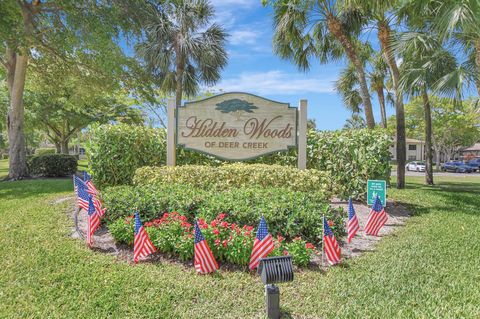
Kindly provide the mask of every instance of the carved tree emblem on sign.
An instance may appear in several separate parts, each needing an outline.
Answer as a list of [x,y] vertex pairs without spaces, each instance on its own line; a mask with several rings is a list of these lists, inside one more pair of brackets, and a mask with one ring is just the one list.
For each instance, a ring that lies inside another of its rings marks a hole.
[[251,113],[255,112],[253,110],[258,108],[254,105],[255,104],[239,99],[233,99],[225,101],[224,101],[215,105],[218,106],[214,109],[221,111],[223,113],[234,113],[235,116],[238,121],[243,113],[244,112]]

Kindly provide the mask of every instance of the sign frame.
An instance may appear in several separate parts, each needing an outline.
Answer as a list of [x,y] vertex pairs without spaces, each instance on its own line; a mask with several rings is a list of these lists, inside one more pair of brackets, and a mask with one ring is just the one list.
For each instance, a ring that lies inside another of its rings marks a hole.
[[386,204],[387,196],[387,188],[386,181],[384,180],[367,180],[367,205],[373,205],[374,196],[375,192],[371,193],[375,189],[371,189],[373,184],[383,184],[382,186],[382,190],[383,194],[379,194],[383,206],[387,205]]
[[[299,129],[301,125],[301,111],[302,101],[304,104],[303,110],[306,119],[306,100],[300,100],[300,107],[291,106],[291,104],[277,101],[246,92],[236,92],[226,92],[209,97],[196,101],[188,101],[181,105],[175,106],[175,113],[174,111],[175,122],[174,145],[183,149],[197,152],[223,160],[231,162],[239,162],[246,161],[280,152],[287,152],[291,149],[299,148],[301,136],[299,133]],[[184,144],[178,142],[178,129],[179,131],[178,118],[179,110],[187,108],[190,105],[226,95],[231,95],[233,94],[242,94],[247,95],[277,104],[281,104],[287,107],[287,109],[293,109],[295,112],[294,131],[295,137],[295,144],[291,145],[287,145],[287,149],[281,150],[276,150],[245,158],[233,159],[218,155],[194,148],[188,147]],[[299,169],[305,169],[300,167],[300,155],[299,158]]]

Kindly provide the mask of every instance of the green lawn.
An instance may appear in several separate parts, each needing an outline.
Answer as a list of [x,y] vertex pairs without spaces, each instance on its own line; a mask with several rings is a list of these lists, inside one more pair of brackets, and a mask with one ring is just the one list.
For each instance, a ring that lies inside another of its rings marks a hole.
[[[118,260],[114,257],[87,249],[82,242],[69,238],[72,222],[65,212],[72,208],[72,201],[53,204],[54,199],[72,194],[71,179],[0,182],[0,215],[3,229],[0,235],[1,268],[0,285],[0,317],[23,317],[104,318],[108,317],[157,318],[262,318],[264,306],[263,286],[257,276],[241,272],[230,272],[222,270],[218,276],[201,276],[195,274],[193,268],[175,264],[140,264],[136,266]],[[480,178],[468,177],[459,182],[451,178],[437,178],[438,186],[428,187],[421,185],[423,177],[415,178],[407,177],[407,189],[402,191],[391,190],[391,198],[407,204],[415,213],[405,227],[381,241],[377,250],[323,273],[316,270],[299,271],[295,275],[295,282],[281,285],[281,303],[285,311],[293,317],[320,318],[439,318],[480,318],[480,288],[480,241],[478,233],[480,229]]]
[[78,170],[81,171],[87,170],[88,165],[88,161],[86,159],[82,159],[78,161]]
[[8,173],[8,159],[0,159],[0,180],[6,177],[7,177]]

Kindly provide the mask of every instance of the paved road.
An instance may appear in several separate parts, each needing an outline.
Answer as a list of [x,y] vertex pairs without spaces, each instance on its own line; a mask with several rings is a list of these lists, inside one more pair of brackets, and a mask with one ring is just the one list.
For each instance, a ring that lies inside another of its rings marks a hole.
[[[444,172],[434,172],[434,176],[438,176],[457,177],[470,177],[472,176],[480,178],[480,174],[479,172],[471,173],[464,173]],[[406,176],[425,176],[425,172],[406,171]],[[396,171],[392,171],[392,176],[396,176]]]

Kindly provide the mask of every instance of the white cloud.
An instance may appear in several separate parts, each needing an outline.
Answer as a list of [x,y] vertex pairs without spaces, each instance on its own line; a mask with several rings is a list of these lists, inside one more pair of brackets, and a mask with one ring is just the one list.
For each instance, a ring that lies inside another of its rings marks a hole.
[[260,1],[258,0],[210,0],[210,3],[216,7],[234,6],[251,7],[260,3]]
[[277,70],[272,71],[252,73],[241,73],[238,77],[225,79],[213,88],[215,90],[222,90],[227,92],[236,91],[241,91],[255,93],[264,95],[281,94],[322,93],[334,93],[333,83],[334,79],[307,78],[306,75],[296,74],[290,74]]
[[255,44],[257,40],[260,36],[261,34],[258,32],[251,30],[235,30],[230,32],[229,42],[234,45],[245,44]]

